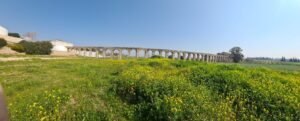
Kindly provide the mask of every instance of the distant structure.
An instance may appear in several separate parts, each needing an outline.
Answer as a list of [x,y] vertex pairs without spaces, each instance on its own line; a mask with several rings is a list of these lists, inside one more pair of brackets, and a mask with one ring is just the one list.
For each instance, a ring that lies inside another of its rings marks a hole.
[[24,39],[30,41],[36,41],[36,39],[37,33],[35,32],[29,32],[25,34],[23,38]]
[[[227,55],[218,55],[206,53],[193,52],[176,50],[162,49],[148,48],[126,47],[76,47],[71,43],[66,42],[61,40],[50,40],[50,42],[53,46],[52,50],[52,54],[62,55],[71,54],[75,54],[75,55],[92,57],[101,58],[113,58],[122,59],[122,57],[148,58],[150,58],[153,56],[158,55],[164,58],[167,58],[185,60],[205,61],[210,62],[230,62],[233,60]],[[35,32],[30,32],[26,34],[23,38],[19,38],[8,36],[8,30],[0,25],[0,38],[4,38],[8,43],[18,43],[23,40],[30,41],[36,41],[36,37],[37,33]],[[132,52],[134,52],[133,56]]]
[[69,51],[68,50],[67,48],[69,47],[73,47],[74,45],[71,43],[66,42],[61,40],[51,40],[50,42],[53,46],[52,51],[65,52]]
[[[24,35],[20,38],[9,36],[9,31],[5,28],[1,26],[0,27],[0,38],[1,38],[5,39],[8,43],[13,44],[21,42],[23,40],[31,42],[35,42],[38,41],[36,37],[37,35],[37,33],[35,32],[29,32]],[[64,53],[68,51],[67,47],[71,47],[75,46],[71,43],[65,42],[66,41],[55,39],[57,40],[45,40],[48,41],[53,45],[52,52],[57,53],[57,52],[59,53],[63,52]]]
[[[125,55],[126,57],[145,58],[150,58],[153,56],[158,55],[164,58],[178,59],[183,60],[193,60],[197,61],[216,62],[232,62],[232,60],[229,56],[223,55],[218,55],[206,53],[193,52],[176,50],[163,49],[147,48],[127,47],[68,47],[68,52],[74,53],[75,55],[99,58],[111,58],[122,59]],[[132,52],[134,52],[134,54],[132,57]]]
[[5,28],[1,26],[0,27],[0,35],[4,36],[8,36],[8,30]]
[[1,26],[0,27],[0,38],[6,39],[5,40],[9,43],[17,43],[21,41],[23,40],[20,38],[8,36],[9,31],[5,28]]

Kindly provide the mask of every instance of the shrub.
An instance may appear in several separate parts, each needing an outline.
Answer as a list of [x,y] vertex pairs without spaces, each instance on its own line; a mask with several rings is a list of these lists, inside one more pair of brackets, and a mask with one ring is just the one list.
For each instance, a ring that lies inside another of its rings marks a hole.
[[149,66],[154,67],[161,67],[162,65],[163,64],[156,61],[151,61],[153,62],[149,62]]
[[180,56],[180,59],[183,60],[184,60],[184,56]]
[[1,48],[7,45],[7,43],[5,39],[1,38],[0,39],[0,48]]
[[25,52],[25,48],[20,44],[12,44],[8,46],[13,50],[21,53]]
[[34,42],[23,41],[25,40],[22,41],[18,44],[20,44],[24,47],[25,51],[26,54],[37,55],[47,55],[51,54],[51,50],[53,47],[53,46],[50,42],[46,41]]
[[20,38],[20,34],[18,33],[8,33],[8,36]]
[[164,58],[162,56],[158,55],[155,55],[151,56],[151,58]]

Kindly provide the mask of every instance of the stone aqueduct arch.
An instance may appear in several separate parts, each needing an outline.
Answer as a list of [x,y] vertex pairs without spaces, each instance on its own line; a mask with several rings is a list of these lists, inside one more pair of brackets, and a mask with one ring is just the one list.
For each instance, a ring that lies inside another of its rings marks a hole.
[[[83,56],[101,58],[110,58],[115,59],[113,58],[121,59],[125,56],[129,57],[142,58],[149,58],[154,55],[158,55],[165,58],[179,59],[184,60],[207,61],[205,62],[231,62],[231,60],[229,56],[219,55],[210,54],[206,53],[202,53],[185,51],[172,50],[164,49],[143,48],[128,47],[69,47],[67,51],[72,52],[79,56]],[[134,55],[132,55],[132,52],[134,52]]]

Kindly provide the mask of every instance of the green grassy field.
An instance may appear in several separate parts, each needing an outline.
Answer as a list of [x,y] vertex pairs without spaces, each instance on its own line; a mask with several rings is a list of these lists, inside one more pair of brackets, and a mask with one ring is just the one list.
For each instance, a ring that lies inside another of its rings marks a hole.
[[261,63],[242,63],[239,65],[247,67],[252,67],[256,68],[259,67],[264,68],[268,68],[277,70],[282,71],[300,71],[300,63],[285,62],[282,62],[278,63],[267,64]]
[[300,120],[300,72],[283,71],[260,68],[256,66],[251,66],[251,68],[236,65],[220,64],[211,64],[199,62],[187,61],[177,61],[160,59],[138,60],[106,60],[87,58],[59,60],[38,60],[7,62],[0,62],[0,82],[4,89],[7,103],[11,120],[33,121],[36,120],[85,120],[89,121],[108,120],[218,120]]

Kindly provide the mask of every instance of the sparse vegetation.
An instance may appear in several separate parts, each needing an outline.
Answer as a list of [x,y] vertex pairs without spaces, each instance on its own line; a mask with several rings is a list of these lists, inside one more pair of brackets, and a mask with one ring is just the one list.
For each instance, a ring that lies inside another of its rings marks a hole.
[[1,48],[7,45],[7,43],[5,39],[1,38],[0,39],[0,48]]
[[11,49],[20,53],[21,53],[25,52],[25,48],[20,44],[16,43],[18,44],[12,44],[8,45]]
[[131,60],[110,60],[86,59],[82,58],[80,59],[58,60],[45,61],[47,60],[37,60],[17,62],[10,62],[0,63],[0,82],[4,88],[10,113],[11,120],[125,120],[237,120],[300,120],[299,89],[300,72],[279,71],[254,67],[248,68],[235,65],[217,64],[213,64],[191,61],[176,61],[167,59]]

